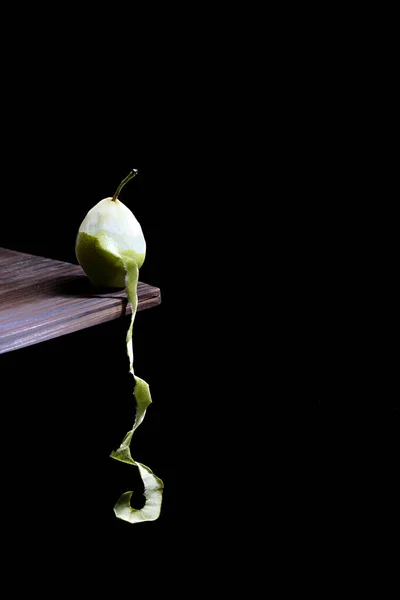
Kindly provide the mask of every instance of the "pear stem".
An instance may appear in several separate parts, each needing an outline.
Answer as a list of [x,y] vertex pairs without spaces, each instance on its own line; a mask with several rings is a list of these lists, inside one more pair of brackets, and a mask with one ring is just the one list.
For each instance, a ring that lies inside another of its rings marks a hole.
[[134,177],[136,176],[138,172],[137,169],[132,169],[132,170],[128,175],[119,185],[117,189],[112,198],[112,202],[113,200],[115,202],[118,198],[118,196],[122,189],[128,181],[129,181]]

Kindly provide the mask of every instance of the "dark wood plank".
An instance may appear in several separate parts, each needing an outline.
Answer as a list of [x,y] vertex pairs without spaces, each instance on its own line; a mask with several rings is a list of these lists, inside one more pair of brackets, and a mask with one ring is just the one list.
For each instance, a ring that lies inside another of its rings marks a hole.
[[[80,266],[51,259],[0,248],[0,354],[31,345],[118,318],[131,313],[125,290],[100,289],[91,285],[87,277]],[[158,305],[161,301],[160,289],[139,281],[138,288],[138,311]]]

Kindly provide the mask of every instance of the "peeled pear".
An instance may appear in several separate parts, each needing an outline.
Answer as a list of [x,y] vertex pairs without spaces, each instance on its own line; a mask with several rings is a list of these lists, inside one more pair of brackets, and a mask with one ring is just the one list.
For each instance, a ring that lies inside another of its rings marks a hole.
[[126,183],[138,173],[134,168],[125,179],[121,182],[113,196],[105,198],[99,202],[89,211],[79,227],[75,248],[77,260],[94,286],[116,288],[126,288],[127,298],[131,305],[132,316],[126,337],[127,354],[129,359],[129,372],[133,378],[133,393],[135,400],[135,419],[131,428],[124,437],[119,447],[109,455],[116,460],[132,465],[138,470],[144,486],[143,496],[145,500],[143,507],[138,509],[131,506],[130,501],[133,492],[127,491],[121,494],[114,507],[114,512],[117,518],[132,523],[156,520],[160,513],[164,483],[144,464],[134,461],[130,453],[130,445],[134,431],[141,423],[152,400],[148,384],[135,375],[133,367],[133,354],[132,331],[137,308],[137,287],[140,268],[145,260],[146,244],[141,226],[129,208],[118,199],[118,195]]
[[129,208],[118,199],[118,195],[126,183],[138,173],[135,168],[121,183],[113,197],[107,197],[99,202],[89,211],[79,227],[75,248],[77,260],[93,284],[102,287],[123,288],[126,284],[127,263],[134,260],[139,270],[145,260],[146,250],[146,243],[141,226]]

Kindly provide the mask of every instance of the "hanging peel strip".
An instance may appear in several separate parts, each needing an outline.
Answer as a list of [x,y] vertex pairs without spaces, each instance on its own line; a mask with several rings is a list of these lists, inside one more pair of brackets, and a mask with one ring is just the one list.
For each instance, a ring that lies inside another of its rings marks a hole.
[[111,453],[112,458],[131,465],[137,467],[143,483],[145,503],[142,508],[136,509],[131,506],[130,501],[133,491],[127,491],[121,495],[114,507],[114,512],[118,518],[131,523],[135,523],[155,520],[160,516],[164,483],[147,466],[133,460],[130,451],[130,446],[133,434],[144,418],[146,411],[152,400],[148,384],[143,380],[135,375],[133,367],[133,347],[132,338],[133,326],[137,310],[137,289],[139,274],[139,269],[136,262],[129,257],[122,257],[126,273],[126,289],[128,300],[131,304],[132,312],[130,325],[126,336],[127,352],[129,359],[129,371],[135,382],[134,392],[135,404],[135,418],[132,428],[125,436],[119,448]]

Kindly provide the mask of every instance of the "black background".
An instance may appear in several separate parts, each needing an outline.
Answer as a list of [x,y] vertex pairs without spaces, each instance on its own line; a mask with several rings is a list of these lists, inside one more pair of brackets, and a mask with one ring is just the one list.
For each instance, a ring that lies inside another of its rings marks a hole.
[[[332,132],[332,117],[338,111],[329,101],[333,73],[324,60],[310,64],[310,56],[296,62],[298,46],[291,51],[274,42],[266,67],[257,45],[265,34],[245,36],[242,28],[233,28],[230,41],[225,18],[217,27],[213,46],[200,34],[186,53],[195,25],[189,20],[176,39],[170,30],[136,16],[114,45],[104,44],[104,28],[76,20],[73,39],[56,22],[42,42],[25,45],[20,64],[3,63],[2,159],[1,246],[74,262],[75,234],[88,209],[112,192],[132,167],[140,172],[120,195],[141,223],[149,247],[140,279],[161,288],[162,305],[139,314],[135,326],[135,371],[150,383],[154,401],[132,442],[132,456],[152,468],[166,483],[161,519],[132,527],[115,519],[111,509],[123,486],[130,487],[130,468],[107,457],[132,423],[125,377],[124,331],[128,323],[113,323],[2,357],[3,406],[3,526],[11,525],[6,545],[25,563],[35,558],[54,565],[62,554],[61,574],[87,570],[87,557],[97,557],[96,574],[111,561],[135,561],[146,556],[151,564],[168,563],[171,578],[179,580],[182,563],[196,565],[204,573],[219,572],[221,556],[241,561],[256,554],[255,567],[241,574],[264,572],[265,558],[284,573],[288,565],[309,574],[326,569],[341,534],[356,545],[368,537],[362,519],[365,497],[372,503],[371,480],[379,481],[380,502],[390,505],[394,430],[388,422],[397,412],[386,373],[392,362],[377,369],[376,350],[366,326],[354,274],[361,260],[348,267],[357,211],[339,178],[343,147]],[[85,490],[99,490],[88,514],[81,509]],[[131,41],[144,27],[150,34],[136,49]],[[279,59],[284,55],[299,77],[291,78]],[[264,552],[252,551],[254,535],[264,544]],[[321,74],[327,73],[326,90],[320,86]],[[118,15],[115,32],[126,16]]]

